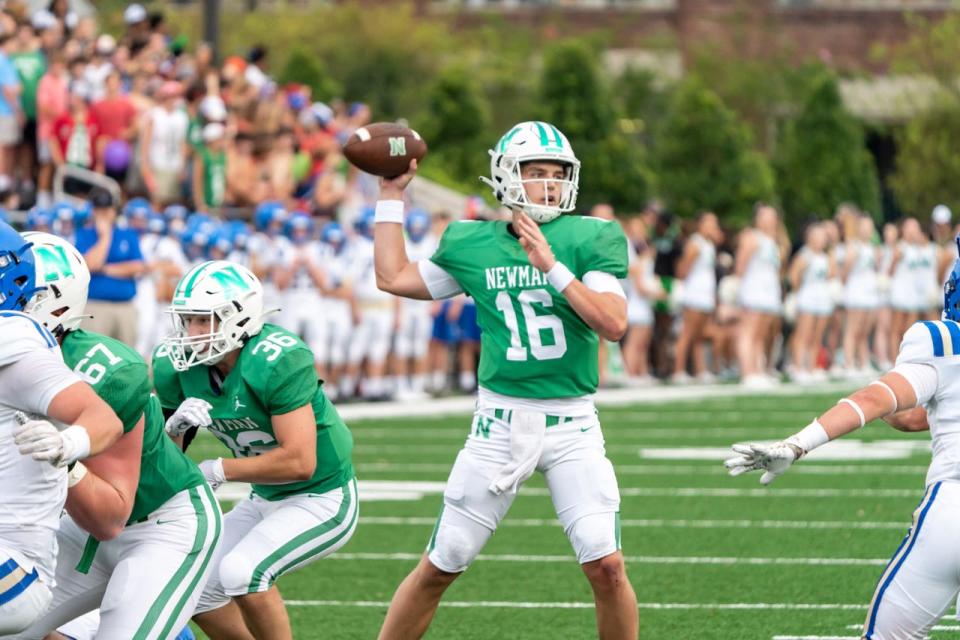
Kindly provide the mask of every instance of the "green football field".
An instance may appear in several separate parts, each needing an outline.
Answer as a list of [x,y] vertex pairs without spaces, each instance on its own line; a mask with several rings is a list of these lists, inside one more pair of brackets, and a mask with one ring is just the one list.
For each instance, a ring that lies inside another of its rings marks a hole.
[[[879,576],[907,530],[914,509],[922,497],[929,450],[929,434],[902,434],[879,422],[810,456],[768,488],[760,487],[756,473],[730,479],[720,463],[731,442],[782,437],[798,430],[840,395],[729,397],[600,408],[608,454],[617,469],[621,491],[622,545],[639,602],[642,639],[815,639],[858,637]],[[362,503],[359,529],[344,550],[278,581],[299,639],[375,638],[396,585],[415,564],[430,535],[440,505],[443,482],[468,429],[469,415],[349,421],[356,442],[355,457]],[[592,595],[553,512],[542,478],[536,475],[523,488],[508,517],[475,564],[450,588],[427,637],[465,639],[518,638],[595,638]],[[202,436],[189,452],[198,459],[226,453],[210,436]],[[932,637],[959,637],[960,629],[951,609]]]

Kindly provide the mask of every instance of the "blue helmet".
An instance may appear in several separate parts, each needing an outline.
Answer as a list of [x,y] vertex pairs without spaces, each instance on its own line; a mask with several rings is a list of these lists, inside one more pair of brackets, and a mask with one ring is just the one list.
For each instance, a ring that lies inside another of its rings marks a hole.
[[407,214],[405,222],[405,229],[408,235],[414,242],[418,242],[423,239],[430,230],[431,218],[429,214],[423,209],[416,208],[410,210]]
[[15,229],[5,222],[0,222],[0,310],[22,310],[39,289],[36,285],[35,261],[31,243],[24,239]]
[[302,211],[294,211],[284,224],[284,233],[290,240],[296,240],[296,233],[299,231],[306,231],[306,239],[312,236],[314,228],[314,222],[312,217],[308,214]]
[[185,221],[189,214],[189,210],[186,206],[178,204],[173,204],[166,207],[163,212],[163,215],[168,221],[176,219]]
[[38,230],[49,229],[52,224],[53,217],[50,211],[39,206],[35,206],[28,211],[26,219],[26,227],[30,230]]
[[148,217],[147,229],[149,232],[157,235],[165,235],[167,228],[167,221],[163,215],[159,213],[154,212]]
[[340,246],[345,240],[345,234],[341,225],[336,222],[329,222],[324,225],[321,231],[321,242],[335,246]]
[[64,201],[60,201],[51,208],[49,212],[52,218],[61,221],[73,221],[76,217],[76,209],[71,203]]
[[5,209],[1,208],[0,209],[0,222],[8,222],[8,215]]
[[[952,270],[947,280],[944,285],[944,318],[949,320],[960,321],[960,257],[955,262]],[[960,235],[955,239],[960,253]]]
[[139,197],[128,200],[123,209],[123,215],[129,219],[138,218],[147,218],[154,213],[151,204],[145,198]]
[[245,249],[249,240],[251,234],[249,225],[245,222],[241,220],[232,220],[226,224],[234,246],[239,249]]
[[375,208],[367,206],[369,207],[364,207],[359,215],[354,221],[354,230],[359,234],[368,238],[372,238],[375,215]]
[[78,204],[74,207],[74,225],[78,228],[84,226],[92,218],[92,204],[88,201],[84,200],[82,203]]
[[254,218],[255,226],[258,231],[266,231],[272,223],[277,221],[284,222],[288,216],[287,210],[281,202],[277,201],[266,201],[257,206],[255,211]]
[[214,229],[207,239],[207,249],[208,253],[214,249],[219,250],[225,256],[233,250],[234,246],[231,230],[227,224],[222,224]]

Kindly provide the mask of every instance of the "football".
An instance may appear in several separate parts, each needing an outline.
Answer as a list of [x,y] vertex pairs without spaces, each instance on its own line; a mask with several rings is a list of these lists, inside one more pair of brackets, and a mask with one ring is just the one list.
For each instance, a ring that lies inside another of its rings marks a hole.
[[387,178],[391,178],[405,173],[412,159],[422,160],[427,151],[427,145],[417,132],[403,125],[395,123],[373,123],[358,129],[351,135],[343,149],[344,155],[355,166],[365,172]]

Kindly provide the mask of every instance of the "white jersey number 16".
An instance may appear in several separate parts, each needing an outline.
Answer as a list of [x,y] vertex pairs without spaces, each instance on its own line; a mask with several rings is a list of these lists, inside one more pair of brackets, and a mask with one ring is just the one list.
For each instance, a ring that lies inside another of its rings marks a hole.
[[[538,303],[544,307],[552,307],[552,298],[546,289],[522,290],[517,297],[525,321],[529,350],[536,360],[548,360],[559,359],[565,354],[567,347],[562,320],[553,314],[538,315],[532,307],[532,303]],[[511,345],[506,352],[506,359],[512,361],[526,361],[528,357],[528,347],[524,345],[520,332],[517,315],[510,294],[506,291],[500,291],[496,298],[496,308],[504,314],[505,323],[511,334]],[[550,331],[553,335],[553,344],[544,345],[541,336],[541,331]]]

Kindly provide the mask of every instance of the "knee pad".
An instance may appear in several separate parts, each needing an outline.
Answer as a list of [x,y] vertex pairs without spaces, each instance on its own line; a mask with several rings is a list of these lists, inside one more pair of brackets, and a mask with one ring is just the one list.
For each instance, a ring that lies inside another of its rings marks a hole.
[[568,537],[577,557],[578,562],[582,564],[600,559],[617,551],[620,547],[618,514],[613,512],[588,515],[580,518],[571,525],[568,531]]
[[[218,569],[219,579],[225,593],[230,596],[242,595],[254,591],[261,591],[260,586],[261,580],[257,580],[258,584],[253,584],[256,566],[250,557],[245,554],[231,552],[223,558]],[[268,588],[272,582],[271,578],[264,584]]]
[[474,523],[472,527],[461,522],[456,524],[441,522],[439,526],[428,557],[433,564],[441,570],[450,573],[459,573],[465,571],[480,552],[489,536],[489,532],[479,524]]

